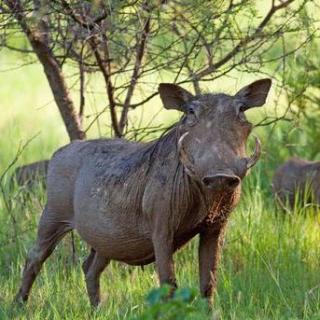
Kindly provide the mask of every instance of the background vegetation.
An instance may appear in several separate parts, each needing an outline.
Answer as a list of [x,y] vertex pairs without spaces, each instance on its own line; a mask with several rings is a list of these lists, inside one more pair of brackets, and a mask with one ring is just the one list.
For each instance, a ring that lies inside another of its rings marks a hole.
[[[146,294],[157,285],[157,278],[152,265],[143,269],[112,262],[102,276],[103,303],[96,312],[90,309],[80,264],[88,252],[86,245],[76,236],[77,262],[72,262],[70,239],[64,241],[46,263],[32,290],[29,304],[22,308],[11,304],[20,280],[20,274],[26,252],[32,245],[35,238],[37,221],[45,200],[45,190],[40,186],[26,199],[26,189],[10,185],[10,177],[16,166],[50,157],[55,150],[75,137],[65,128],[52,86],[47,80],[44,69],[13,16],[5,11],[13,1],[0,1],[1,14],[0,59],[0,172],[2,189],[0,203],[0,319],[149,319],[150,315],[163,319],[213,319],[320,319],[320,286],[319,277],[320,235],[319,212],[314,208],[296,207],[289,216],[278,212],[271,193],[271,179],[275,168],[290,156],[298,156],[312,160],[320,160],[320,125],[319,25],[316,19],[319,8],[317,1],[250,1],[205,3],[201,1],[174,1],[152,2],[150,35],[139,70],[143,71],[137,82],[128,107],[128,117],[124,123],[121,135],[131,139],[150,140],[161,134],[161,129],[171,124],[179,118],[178,112],[162,110],[160,100],[155,94],[158,82],[164,81],[181,83],[185,87],[195,91],[220,91],[233,94],[242,86],[260,77],[270,76],[274,79],[272,92],[265,107],[247,112],[250,119],[257,126],[253,132],[262,139],[263,156],[244,183],[242,201],[233,214],[229,224],[221,262],[213,314],[208,314],[199,296],[197,270],[197,238],[190,243],[176,255],[178,285],[191,290],[182,291],[175,302],[161,303],[161,291],[153,292],[157,298],[146,301]],[[110,98],[106,89],[108,84],[93,52],[105,53],[105,48],[98,46],[93,49],[87,38],[78,35],[89,29],[76,22],[64,1],[51,1],[56,5],[49,23],[56,27],[50,30],[56,36],[52,52],[57,60],[77,115],[82,117],[78,129],[90,138],[117,134],[111,116]],[[120,121],[128,91],[133,86],[131,82],[139,45],[150,13],[150,8],[139,17],[145,3],[141,1],[104,3],[113,15],[112,26],[102,27],[94,34],[98,39],[107,34],[115,45],[110,52],[114,55],[119,54],[119,60],[112,60],[112,70],[120,73],[111,77],[115,101],[115,111]],[[80,60],[65,49],[65,29],[76,53],[82,45],[84,55]],[[274,6],[281,6],[262,32],[254,33]],[[85,98],[84,113],[80,115],[81,97],[81,62],[84,67],[85,85],[83,91]],[[21,147],[33,138],[9,171],[2,176]],[[91,23],[92,16],[76,14],[76,18],[87,19],[79,22]],[[33,12],[32,1],[22,1],[29,14]],[[230,52],[236,52],[225,64],[217,65]],[[74,11],[80,1],[69,1]],[[210,70],[202,77],[194,77],[205,70]],[[76,36],[68,27],[78,27]],[[47,8],[39,16],[47,17]],[[35,29],[40,18],[31,24]],[[134,13],[126,17],[122,11]],[[109,60],[104,57],[103,62],[107,65]],[[137,108],[133,104],[144,102]]]

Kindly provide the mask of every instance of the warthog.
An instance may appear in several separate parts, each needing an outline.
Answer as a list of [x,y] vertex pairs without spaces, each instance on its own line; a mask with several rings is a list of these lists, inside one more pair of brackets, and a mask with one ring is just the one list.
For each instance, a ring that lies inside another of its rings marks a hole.
[[32,285],[43,263],[61,239],[68,231],[75,229],[93,249],[83,265],[88,294],[92,305],[96,305],[100,302],[99,277],[111,259],[132,265],[144,265],[155,261],[160,283],[176,286],[173,257],[174,252],[196,235],[200,235],[199,250],[200,288],[203,296],[210,298],[216,282],[216,271],[220,248],[229,214],[239,201],[241,181],[260,156],[260,144],[257,138],[254,154],[247,158],[245,148],[252,126],[247,120],[244,112],[250,108],[264,105],[272,80],[262,79],[245,87],[234,96],[223,94],[206,94],[195,96],[177,85],[164,83],[159,85],[159,92],[165,108],[181,110],[184,114],[180,121],[159,139],[148,143],[139,143],[118,139],[103,139],[88,141],[75,141],[55,152],[49,166],[47,188],[48,199],[40,220],[36,245],[29,254],[23,272],[22,284],[16,299],[26,301]]
[[50,160],[42,160],[44,161],[39,161],[29,164],[24,165],[16,168],[16,169],[12,177],[17,183],[20,186],[32,187],[36,182],[45,182],[48,169],[49,161]]
[[309,161],[297,158],[292,158],[279,167],[275,173],[273,179],[273,191],[277,200],[282,207],[285,208],[287,203],[293,209],[297,197],[306,201],[309,203],[312,201],[316,204],[320,205],[320,162]]

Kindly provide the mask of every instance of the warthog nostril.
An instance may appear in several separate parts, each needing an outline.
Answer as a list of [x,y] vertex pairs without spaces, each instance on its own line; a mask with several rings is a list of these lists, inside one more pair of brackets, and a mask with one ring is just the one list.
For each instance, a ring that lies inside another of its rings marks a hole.
[[202,179],[203,184],[207,187],[209,188],[216,189],[231,188],[235,188],[239,185],[240,181],[241,181],[239,177],[231,175],[221,174],[216,174],[218,175],[211,176],[207,176]]
[[212,179],[209,177],[204,177],[202,180],[203,184],[206,186],[210,186]]
[[241,180],[237,177],[231,177],[227,179],[227,183],[229,187],[235,187],[239,185],[240,181]]

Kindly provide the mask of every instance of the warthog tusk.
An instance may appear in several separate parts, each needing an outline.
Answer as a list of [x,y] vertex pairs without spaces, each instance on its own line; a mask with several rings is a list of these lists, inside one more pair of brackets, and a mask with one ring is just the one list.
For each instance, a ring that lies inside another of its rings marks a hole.
[[195,174],[194,165],[192,161],[190,161],[189,157],[186,152],[183,145],[183,141],[185,138],[185,137],[190,133],[186,132],[179,138],[178,143],[178,151],[179,157],[187,172],[190,176],[195,176]]
[[255,137],[255,147],[254,152],[251,156],[247,158],[247,169],[249,169],[255,165],[259,159],[261,154],[261,143],[258,137]]

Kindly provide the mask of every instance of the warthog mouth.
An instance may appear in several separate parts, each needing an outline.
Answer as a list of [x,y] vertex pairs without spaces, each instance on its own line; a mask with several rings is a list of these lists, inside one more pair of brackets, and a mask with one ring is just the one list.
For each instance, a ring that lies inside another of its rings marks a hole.
[[[184,147],[183,143],[185,138],[189,134],[186,132],[178,139],[178,152],[179,158],[184,167],[187,174],[191,177],[195,179],[200,181],[207,187],[211,188],[222,185],[233,188],[237,187],[241,183],[241,178],[232,172],[227,172],[215,173],[212,175],[199,178],[196,172],[193,160],[191,160]],[[261,153],[261,144],[259,138],[255,137],[255,147],[254,151],[251,156],[243,158],[245,165],[246,171],[247,171],[256,164],[260,157]]]

